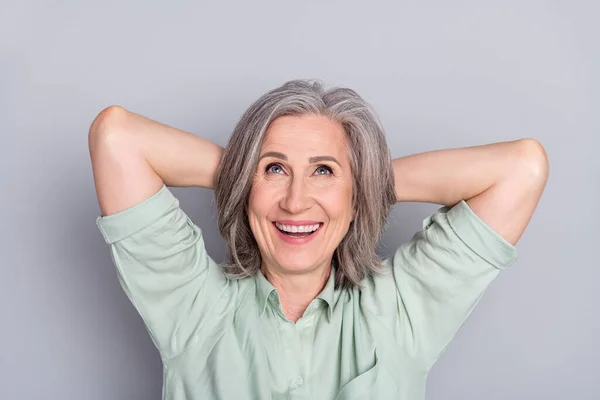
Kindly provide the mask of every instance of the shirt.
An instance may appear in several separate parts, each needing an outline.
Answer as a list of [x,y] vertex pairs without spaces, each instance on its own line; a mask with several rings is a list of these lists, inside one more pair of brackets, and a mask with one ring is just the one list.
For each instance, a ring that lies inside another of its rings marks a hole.
[[313,399],[317,400],[386,399],[420,400],[425,398],[426,379],[429,371],[500,271],[512,265],[517,257],[516,249],[475,214],[464,200],[451,207],[443,205],[423,221],[423,227],[407,242],[399,246],[390,257],[384,260],[381,273],[364,279],[360,287],[336,290],[333,272],[319,296],[311,302],[301,318],[294,324],[283,315],[277,291],[260,272],[249,278],[229,279],[206,251],[202,231],[185,213],[168,187],[164,185],[156,194],[121,212],[97,218],[96,223],[109,247],[121,286],[141,317],[160,355],[163,365],[162,400],[207,399],[244,400]]

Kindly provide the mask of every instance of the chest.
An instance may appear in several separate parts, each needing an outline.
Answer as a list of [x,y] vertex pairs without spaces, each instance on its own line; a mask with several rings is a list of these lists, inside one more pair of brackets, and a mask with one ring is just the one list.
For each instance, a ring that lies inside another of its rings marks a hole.
[[262,315],[251,303],[241,306],[230,319],[223,319],[223,325],[209,330],[191,344],[187,351],[169,365],[171,375],[175,373],[186,391],[197,393],[212,393],[213,397],[199,396],[203,398],[228,399],[331,399],[346,400],[357,398],[366,399],[398,399],[400,378],[402,368],[398,369],[394,357],[382,342],[382,334],[377,322],[361,314],[360,307],[353,306],[351,298],[346,303],[330,312],[326,307],[321,307],[306,315],[295,324],[278,315],[277,309],[268,307]]

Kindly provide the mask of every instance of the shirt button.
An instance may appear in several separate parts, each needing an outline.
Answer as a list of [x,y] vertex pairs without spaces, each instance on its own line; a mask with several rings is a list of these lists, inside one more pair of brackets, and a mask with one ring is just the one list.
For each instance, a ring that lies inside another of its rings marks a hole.
[[296,386],[301,386],[303,383],[303,379],[300,377],[296,377],[295,379],[294,377],[293,384]]

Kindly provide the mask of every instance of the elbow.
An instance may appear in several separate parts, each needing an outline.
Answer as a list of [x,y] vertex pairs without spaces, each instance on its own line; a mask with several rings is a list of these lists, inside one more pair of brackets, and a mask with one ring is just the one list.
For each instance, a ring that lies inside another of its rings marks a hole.
[[102,110],[95,118],[91,124],[88,134],[88,140],[90,148],[100,141],[112,140],[113,137],[120,136],[119,134],[122,130],[124,118],[127,116],[128,112],[125,108],[116,105],[112,105]]
[[548,156],[544,147],[538,140],[530,138],[526,138],[518,141],[520,146],[519,148],[522,171],[526,172],[529,177],[541,181],[546,182],[549,175],[549,161]]

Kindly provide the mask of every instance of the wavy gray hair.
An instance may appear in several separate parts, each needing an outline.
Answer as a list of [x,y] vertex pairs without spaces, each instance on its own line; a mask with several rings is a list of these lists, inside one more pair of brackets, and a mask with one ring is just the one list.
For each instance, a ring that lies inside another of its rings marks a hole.
[[319,80],[292,80],[265,94],[252,104],[237,124],[227,145],[217,171],[214,191],[220,232],[227,244],[229,255],[228,263],[224,265],[225,273],[231,278],[237,279],[252,276],[258,272],[262,262],[259,248],[250,227],[247,211],[249,196],[263,138],[270,124],[277,118],[283,116],[300,116],[311,114],[327,117],[341,124],[347,136],[353,181],[353,205],[356,212],[354,221],[350,225],[348,231],[334,252],[332,263],[336,268],[335,287],[351,287],[359,285],[364,278],[380,270],[381,260],[376,252],[377,245],[385,228],[391,208],[396,201],[392,163],[383,128],[375,112],[370,105],[351,89],[336,87],[326,90]]

